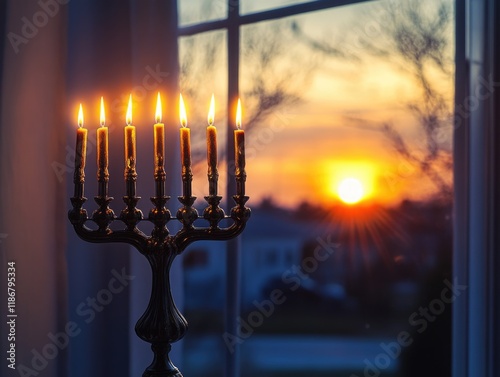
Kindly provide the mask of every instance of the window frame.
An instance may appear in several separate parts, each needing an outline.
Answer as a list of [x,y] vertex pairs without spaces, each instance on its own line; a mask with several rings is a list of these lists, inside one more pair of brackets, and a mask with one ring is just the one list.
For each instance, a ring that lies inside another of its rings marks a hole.
[[[332,8],[377,0],[318,0],[241,15],[240,10],[240,0],[227,0],[227,18],[178,27],[178,37],[185,37],[217,30],[226,30],[228,37],[227,43],[228,63],[228,130],[235,127],[233,116],[239,90],[239,70],[240,30],[242,26]],[[461,282],[474,283],[470,281],[471,235],[471,178],[470,117],[463,125],[454,129],[454,211],[453,236],[454,250],[453,254],[454,278]],[[471,18],[474,7],[472,3],[481,3],[486,9],[487,5],[494,8],[494,0],[455,0],[455,62],[456,66],[455,77],[455,109],[467,98],[470,91],[470,72],[467,62],[469,57],[471,30]],[[471,324],[469,315],[472,309],[468,295],[464,295],[454,302],[453,311],[453,325],[452,360],[454,377],[466,377],[473,366],[479,364],[479,358],[471,358],[470,335]],[[239,288],[240,284],[240,239],[228,241],[226,248],[226,290],[225,331],[236,334],[238,330],[236,319],[239,314],[240,304]],[[239,376],[239,352],[231,353],[226,349],[225,375],[229,377]],[[235,180],[228,180],[226,191],[227,196],[235,191]],[[227,132],[227,151],[235,148],[231,133]],[[489,367],[483,366],[492,374],[493,360],[484,357],[481,361],[489,360]],[[475,283],[479,287],[494,289],[482,280]],[[485,331],[482,332],[476,342],[487,342]],[[488,305],[484,305],[481,312],[492,321],[488,314]],[[491,324],[486,321],[482,326],[483,330],[488,329]],[[490,28],[493,23],[494,12],[490,12]],[[489,205],[493,197],[489,197],[482,205]],[[491,237],[490,233],[479,236],[486,238]],[[500,342],[492,340],[492,348]],[[477,274],[485,267],[478,266]],[[484,343],[480,350],[488,348]],[[231,165],[229,154],[227,164]]]
[[455,201],[454,232],[454,283],[465,286],[465,291],[454,301],[453,326],[453,349],[452,360],[454,377],[480,376],[491,377],[500,375],[500,362],[496,356],[500,351],[500,327],[498,321],[500,314],[500,277],[497,272],[500,267],[500,239],[498,230],[500,226],[500,147],[500,133],[497,126],[500,121],[500,97],[496,89],[500,80],[500,28],[497,21],[500,16],[500,5],[494,0],[456,0],[456,33],[457,37],[454,147]]
[[[469,127],[467,123],[454,128],[453,142],[454,180],[454,208],[453,231],[453,276],[460,282],[467,280],[467,276],[469,232],[468,222],[469,214],[468,202],[469,198],[469,178],[467,173],[469,162]],[[455,0],[455,44],[456,48],[455,55],[455,115],[457,111],[457,104],[462,103],[469,91],[469,81],[465,79],[468,75],[468,67],[466,57],[467,45],[466,31],[467,27],[466,18],[466,0]],[[452,371],[453,377],[466,377],[468,360],[467,355],[468,350],[466,333],[464,330],[467,326],[467,318],[468,304],[465,296],[453,302],[452,327]]]

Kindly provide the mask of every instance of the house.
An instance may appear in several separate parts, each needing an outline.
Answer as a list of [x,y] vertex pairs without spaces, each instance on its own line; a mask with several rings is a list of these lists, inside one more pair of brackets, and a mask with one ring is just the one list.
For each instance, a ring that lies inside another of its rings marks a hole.
[[[319,225],[313,221],[303,221],[293,216],[291,211],[275,208],[257,208],[252,211],[252,216],[242,236],[243,237],[241,257],[242,271],[241,296],[244,309],[252,305],[253,301],[265,298],[266,288],[277,282],[282,284],[289,280],[293,279],[293,275],[297,275],[296,268],[307,269],[301,273],[310,275],[313,280],[315,276],[322,276],[322,284],[339,283],[343,277],[342,259],[341,255],[334,255],[323,263],[319,261],[317,265],[300,267],[304,258],[305,248],[309,245],[317,245],[316,238],[322,237],[327,234],[335,239],[328,225],[324,223]],[[186,303],[187,307],[212,308],[221,308],[223,304],[223,285],[225,281],[225,246],[217,242],[203,242],[186,251],[184,262],[186,289]],[[319,289],[319,285],[309,280],[300,284],[306,288]]]

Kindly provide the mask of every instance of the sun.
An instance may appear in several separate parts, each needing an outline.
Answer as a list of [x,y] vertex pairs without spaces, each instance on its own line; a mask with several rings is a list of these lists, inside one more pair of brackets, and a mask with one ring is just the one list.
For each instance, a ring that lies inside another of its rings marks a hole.
[[364,161],[337,160],[333,161],[326,161],[324,178],[325,176],[324,186],[329,196],[336,201],[339,200],[343,203],[350,205],[356,204],[362,201],[371,200],[378,197],[380,193],[376,183],[379,176],[379,169],[372,161]]
[[337,193],[339,197],[344,203],[349,204],[354,204],[360,202],[364,198],[365,194],[365,190],[360,180],[355,178],[346,178],[341,180],[337,188]]

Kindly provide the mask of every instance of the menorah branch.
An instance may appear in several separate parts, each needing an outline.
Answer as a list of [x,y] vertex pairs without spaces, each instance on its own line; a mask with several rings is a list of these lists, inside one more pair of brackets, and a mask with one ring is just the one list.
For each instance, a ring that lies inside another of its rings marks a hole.
[[[87,199],[83,197],[71,197],[73,208],[69,211],[68,216],[78,236],[86,241],[94,243],[109,243],[122,242],[133,246],[146,257],[151,267],[152,275],[152,287],[150,300],[147,309],[138,321],[135,329],[138,336],[145,341],[150,343],[154,354],[153,362],[144,372],[143,377],[164,376],[182,377],[181,373],[172,363],[168,355],[171,348],[171,344],[181,339],[187,331],[187,322],[177,308],[172,297],[169,276],[173,260],[191,243],[202,240],[228,240],[241,234],[250,215],[250,209],[244,206],[249,197],[238,195],[233,196],[236,206],[231,209],[232,224],[224,229],[218,226],[222,219],[227,218],[219,204],[222,197],[211,195],[205,197],[208,204],[204,211],[203,216],[199,216],[193,205],[196,198],[183,196],[178,198],[182,206],[177,212],[177,216],[173,218],[165,206],[170,197],[164,196],[151,198],[153,206],[147,219],[143,219],[142,212],[136,208],[139,197],[123,197],[126,205],[118,218],[109,207],[112,198],[107,196],[99,196],[95,198],[98,207],[89,218],[83,206]],[[181,221],[183,227],[174,235],[169,235],[167,224],[173,220]],[[155,225],[149,237],[137,227],[144,221],[149,221]],[[192,224],[197,220],[206,220],[208,227],[196,227]],[[110,226],[114,221],[123,223],[123,229],[113,230]],[[85,224],[92,221],[98,226],[94,231]]]

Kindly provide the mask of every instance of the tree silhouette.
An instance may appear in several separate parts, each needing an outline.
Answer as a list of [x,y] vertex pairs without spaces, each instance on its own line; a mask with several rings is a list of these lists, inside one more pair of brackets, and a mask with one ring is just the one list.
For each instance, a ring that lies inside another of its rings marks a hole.
[[[245,128],[249,133],[255,128],[265,124],[266,119],[278,110],[299,103],[301,98],[300,93],[309,82],[314,65],[313,61],[290,48],[294,43],[293,22],[285,20],[278,20],[265,25],[259,24],[246,26],[242,29],[240,63],[242,71],[248,71],[250,75],[242,75],[240,87],[245,98]],[[180,85],[181,91],[190,97],[193,102],[199,103],[205,101],[202,96],[209,98],[200,88],[205,80],[216,72],[218,67],[225,66],[225,37],[223,32],[212,32],[181,39],[180,47]],[[195,163],[202,161],[204,154],[193,148],[193,159]],[[201,138],[193,143],[202,142]],[[297,66],[301,67],[301,71],[297,71]]]
[[312,78],[315,63],[291,47],[295,42],[295,37],[293,32],[294,22],[285,20],[279,20],[263,26],[259,24],[248,26],[244,29],[242,35],[242,61],[253,74],[249,76],[243,76],[242,81],[245,96],[252,101],[251,112],[248,122],[250,129],[260,124],[270,115],[279,108],[294,105],[301,101],[301,93]]
[[[369,59],[377,58],[392,63],[398,69],[406,72],[413,81],[420,94],[418,99],[404,104],[417,120],[425,140],[422,148],[415,147],[388,121],[376,126],[377,130],[383,133],[399,156],[426,175],[435,185],[441,198],[450,201],[452,196],[452,188],[450,176],[452,164],[451,142],[452,106],[451,86],[453,69],[452,49],[452,22],[453,16],[452,2],[448,0],[439,0],[434,2],[415,0],[406,1],[384,1],[371,8],[360,19],[359,24],[350,34],[337,41],[315,39],[310,37],[296,23],[293,28],[296,37],[311,49],[333,57],[350,60],[361,65]],[[436,83],[436,74],[440,74],[447,83],[444,88]]]

